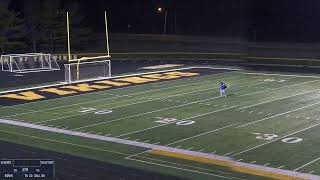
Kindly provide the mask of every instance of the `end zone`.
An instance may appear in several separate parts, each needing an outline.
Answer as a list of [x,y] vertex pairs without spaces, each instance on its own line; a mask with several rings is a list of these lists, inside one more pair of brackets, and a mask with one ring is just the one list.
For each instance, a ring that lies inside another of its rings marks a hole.
[[165,148],[160,148],[151,150],[150,153],[152,154],[181,159],[193,161],[202,163],[215,165],[222,166],[234,171],[247,174],[254,175],[271,178],[283,180],[319,180],[320,176],[319,176],[286,170],[268,167],[235,161],[228,157],[221,156],[204,153],[185,150],[176,149],[164,147]]

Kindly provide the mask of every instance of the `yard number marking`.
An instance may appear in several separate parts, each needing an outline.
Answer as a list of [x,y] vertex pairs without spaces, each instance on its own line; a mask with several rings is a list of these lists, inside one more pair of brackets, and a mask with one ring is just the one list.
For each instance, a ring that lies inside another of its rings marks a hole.
[[[279,136],[275,134],[271,134],[255,133],[251,133],[257,135],[256,138],[256,139],[267,140],[273,140],[278,137],[279,137]],[[290,144],[297,143],[303,141],[303,139],[298,137],[286,137],[288,138],[281,139],[281,142]]]
[[85,113],[92,113],[100,115],[104,114],[108,114],[112,112],[112,110],[106,109],[102,109],[88,108],[80,108],[82,109],[78,112]]
[[154,122],[156,122],[166,124],[175,123],[177,125],[183,126],[190,125],[195,123],[195,121],[187,120],[180,120],[173,118],[157,117],[155,118],[160,119]]

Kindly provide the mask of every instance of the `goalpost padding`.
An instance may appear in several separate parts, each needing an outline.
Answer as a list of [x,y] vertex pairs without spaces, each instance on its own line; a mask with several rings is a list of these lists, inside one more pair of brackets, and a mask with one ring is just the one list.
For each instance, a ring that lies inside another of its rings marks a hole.
[[34,72],[49,71],[60,70],[60,68],[58,64],[54,58],[49,54],[39,53],[28,53],[24,54],[13,54],[1,55],[1,60],[0,58],[1,66],[1,70],[4,71],[19,73],[27,73]]
[[111,76],[111,64],[110,60],[101,60],[91,61],[81,62],[80,58],[78,63],[75,63],[65,64],[65,82],[68,83],[90,80],[103,79],[112,77]]

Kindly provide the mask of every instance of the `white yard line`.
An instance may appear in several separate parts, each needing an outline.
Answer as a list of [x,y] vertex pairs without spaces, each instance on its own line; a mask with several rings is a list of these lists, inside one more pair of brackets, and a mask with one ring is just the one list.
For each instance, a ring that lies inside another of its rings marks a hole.
[[201,136],[212,133],[213,132],[219,131],[227,128],[232,127],[238,124],[238,123],[234,124],[233,124],[226,126],[216,129],[203,133],[190,137],[176,141],[165,145],[166,146],[168,146],[178,143],[188,140]]
[[236,156],[252,150],[256,149],[269,144],[282,139],[293,135],[307,130],[320,125],[320,123],[318,123],[316,124],[311,126],[298,131],[294,132],[278,138],[267,142],[253,147],[242,151],[238,153],[232,155],[232,156]]
[[319,160],[320,160],[320,156],[319,158],[313,160],[295,169],[292,171],[297,171],[315,162]]
[[149,164],[165,167],[170,168],[186,171],[194,173],[202,174],[211,176],[216,177],[227,179],[239,179],[241,178],[229,177],[213,174],[207,173],[199,171],[192,170],[178,167],[167,165],[156,163],[151,162],[147,161],[140,160],[128,157],[126,159],[130,160],[144,163]]
[[298,108],[285,112],[281,113],[271,116],[255,121],[241,125],[236,128],[239,128],[244,127],[249,125],[264,121],[272,118],[280,116],[293,112],[303,109],[316,105],[320,104],[320,102],[316,102],[318,103],[315,103],[305,106]]
[[245,109],[255,106],[268,103],[271,102],[277,101],[280,100],[289,98],[297,96],[306,94],[315,92],[320,91],[320,89],[318,89],[314,90],[305,92],[292,95],[283,97],[281,98],[276,99],[268,101],[266,101],[259,103],[243,107],[238,109],[239,110]]
[[269,89],[269,88],[265,90],[261,91],[254,92],[249,94],[243,95],[238,96],[240,97],[246,96],[250,95],[263,92],[267,92],[271,90],[275,90],[289,87],[300,85],[308,83],[313,83],[311,82],[320,81],[318,80],[312,80],[314,81],[309,81],[295,84],[284,86],[282,86],[278,88],[273,88]]

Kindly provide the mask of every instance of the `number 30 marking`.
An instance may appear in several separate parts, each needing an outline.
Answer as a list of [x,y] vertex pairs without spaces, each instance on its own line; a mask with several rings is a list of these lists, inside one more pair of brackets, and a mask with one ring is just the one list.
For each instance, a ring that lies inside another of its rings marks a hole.
[[[278,135],[274,134],[269,134],[255,133],[251,133],[257,135],[256,138],[256,139],[267,140],[273,140],[279,137]],[[296,143],[298,143],[304,140],[302,138],[294,137],[287,137],[282,139],[281,138],[281,142],[291,144]]]

